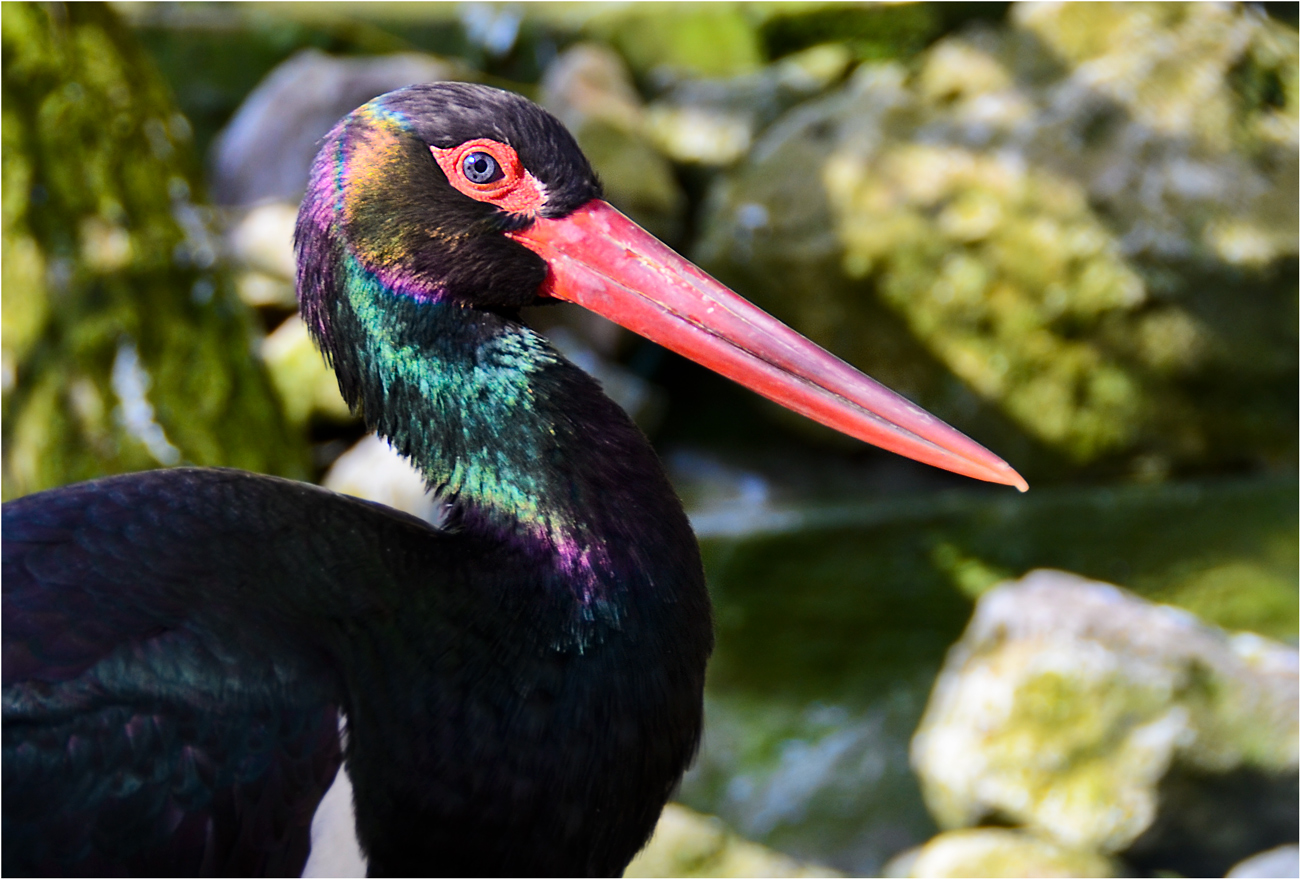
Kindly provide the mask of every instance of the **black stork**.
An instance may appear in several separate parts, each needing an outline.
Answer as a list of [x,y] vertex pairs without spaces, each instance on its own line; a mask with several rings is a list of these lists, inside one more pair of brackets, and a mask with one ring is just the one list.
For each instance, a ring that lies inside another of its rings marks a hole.
[[519,320],[520,307],[547,300],[574,301],[814,419],[891,450],[976,478],[1025,488],[1024,480],[996,456],[778,323],[691,265],[602,201],[599,181],[569,133],[550,115],[519,96],[477,85],[440,83],[393,91],[353,111],[328,134],[315,162],[296,230],[300,309],[350,404],[420,470],[452,512],[439,530],[398,511],[307,485],[233,470],[180,468],[106,478],[25,497],[3,505],[3,873],[298,875],[308,854],[310,818],[342,759],[353,784],[356,830],[372,875],[619,875],[646,838],[699,743],[705,666],[712,647],[710,608],[695,537],[650,443],[598,386]]

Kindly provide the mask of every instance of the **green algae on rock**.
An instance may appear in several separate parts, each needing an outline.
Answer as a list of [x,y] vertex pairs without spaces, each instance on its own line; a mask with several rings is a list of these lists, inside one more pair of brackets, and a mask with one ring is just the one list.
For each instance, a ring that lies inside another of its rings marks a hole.
[[279,395],[285,417],[291,424],[303,425],[315,414],[339,422],[349,422],[355,419],[340,392],[334,371],[325,362],[310,337],[306,325],[297,314],[293,314],[262,341],[261,352],[266,368]]
[[990,827],[943,832],[918,848],[907,851],[889,863],[881,875],[888,877],[995,877],[1109,877],[1117,875],[1116,865],[1109,859],[1094,852],[1067,848],[1047,839],[1017,830]]
[[614,45],[639,77],[662,76],[723,76],[747,72],[758,68],[763,61],[762,48],[754,24],[738,3],[721,2],[702,4],[649,3],[607,7],[589,18],[584,28],[589,35]]
[[1147,298],[1142,280],[1123,261],[1115,240],[1089,212],[1083,190],[1072,182],[1000,157],[918,143],[900,144],[870,170],[845,155],[832,158],[822,172],[846,251],[845,272],[852,278],[866,278],[875,268],[881,272],[877,289],[884,302],[903,315],[914,335],[982,398],[1002,401],[1004,411],[1044,442],[1079,460],[1090,460],[1111,449],[1131,445],[1149,404],[1138,384],[1104,348],[1075,338],[1057,328],[1095,325],[1108,316],[1141,306]]
[[252,353],[253,326],[217,263],[217,245],[193,196],[199,175],[188,142],[188,126],[126,32],[106,7],[90,4],[40,6],[15,3],[3,7],[4,173],[4,497],[107,474],[178,463],[225,465],[289,476],[306,475],[305,442],[286,428],[266,378]]
[[[991,815],[1033,828],[1067,847],[1113,853],[1125,851],[1156,822],[1157,815],[1188,809],[1195,792],[1171,800],[1160,795],[1160,784],[1175,765],[1211,776],[1246,769],[1293,779],[1300,760],[1300,729],[1297,725],[1297,657],[1295,649],[1248,633],[1233,635],[1204,625],[1186,611],[1146,602],[1115,587],[1057,571],[1038,571],[984,594],[964,635],[950,652],[912,746],[912,758],[932,813],[944,828],[968,827]],[[1268,835],[1294,832],[1294,819],[1283,831],[1253,817],[1257,802],[1239,805],[1239,818],[1263,835],[1252,850],[1205,855],[1224,859],[1219,870],[1262,846],[1286,841]]]
[[652,838],[626,869],[624,876],[632,877],[834,877],[842,874],[814,864],[802,863],[744,839],[728,831],[717,818],[702,815],[676,803],[668,803],[660,818]]
[[673,84],[648,106],[647,128],[652,140],[664,154],[681,163],[716,168],[732,165],[746,154],[757,135],[788,108],[811,97],[841,80],[851,64],[851,54],[844,46],[835,43],[816,46],[788,56],[757,71],[725,78],[687,80]]

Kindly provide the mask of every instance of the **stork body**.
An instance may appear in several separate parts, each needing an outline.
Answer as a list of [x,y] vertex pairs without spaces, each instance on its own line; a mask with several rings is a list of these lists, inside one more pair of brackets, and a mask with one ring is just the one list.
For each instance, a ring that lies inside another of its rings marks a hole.
[[[953,469],[1012,484],[1019,478],[996,458],[763,316],[605,206],[590,167],[560,123],[521,98],[479,86],[435,83],[382,96],[345,118],[324,141],[297,227],[300,307],[351,405],[420,470],[451,510],[443,527],[315,487],[231,470],[177,469],[115,477],[25,497],[4,505],[4,873],[297,875],[307,857],[311,815],[343,758],[353,784],[357,834],[372,875],[618,875],[643,843],[699,743],[705,666],[713,640],[698,547],[660,464],[643,435],[593,381],[518,320],[518,308],[544,297],[579,301],[829,424]],[[708,300],[696,305],[655,293],[659,287]],[[734,325],[711,326],[719,308]]]

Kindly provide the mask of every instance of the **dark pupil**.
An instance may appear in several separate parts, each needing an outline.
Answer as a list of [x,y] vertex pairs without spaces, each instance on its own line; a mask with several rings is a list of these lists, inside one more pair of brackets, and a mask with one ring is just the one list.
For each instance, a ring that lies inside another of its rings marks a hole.
[[466,156],[463,162],[463,169],[466,176],[470,181],[479,184],[488,183],[500,176],[497,163],[491,156],[483,152],[475,152]]

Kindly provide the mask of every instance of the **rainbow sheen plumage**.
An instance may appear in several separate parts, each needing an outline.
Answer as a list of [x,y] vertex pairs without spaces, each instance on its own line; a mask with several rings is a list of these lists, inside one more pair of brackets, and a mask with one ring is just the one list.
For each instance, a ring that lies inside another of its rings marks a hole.
[[[50,694],[20,719],[6,714],[5,872],[200,872],[219,862],[292,873],[331,753],[298,745],[339,712],[348,719],[344,756],[354,790],[357,832],[373,874],[618,875],[645,839],[699,743],[705,663],[712,644],[709,604],[696,542],[657,458],[640,432],[596,384],[518,320],[518,307],[534,300],[547,268],[539,257],[501,233],[527,221],[454,192],[430,151],[481,136],[508,143],[547,190],[543,212],[561,216],[600,193],[594,175],[563,126],[522,98],[475,85],[439,84],[402,90],[362,107],[334,127],[317,157],[296,232],[301,312],[356,412],[414,463],[451,509],[442,531],[384,507],[305,486],[231,471],[177,469],[86,484],[5,504],[5,649],[27,659],[6,665],[6,699],[17,686]],[[94,771],[129,779],[127,786],[78,787],[64,752],[64,718],[103,704],[93,742],[105,759]],[[229,776],[217,775],[181,803],[166,780],[188,753],[208,762],[253,761],[236,808],[222,809]],[[142,715],[202,719],[201,737],[184,725],[147,771],[130,764]],[[288,839],[268,842],[279,860],[220,860],[265,837],[243,802],[288,791],[271,816]],[[138,822],[149,842],[124,853],[95,841],[107,814]],[[256,745],[245,744],[249,716],[270,711],[276,720]],[[88,611],[104,603],[115,609],[99,627]],[[303,773],[316,773],[276,788],[277,773]],[[178,676],[205,683],[189,690],[167,683]]]

